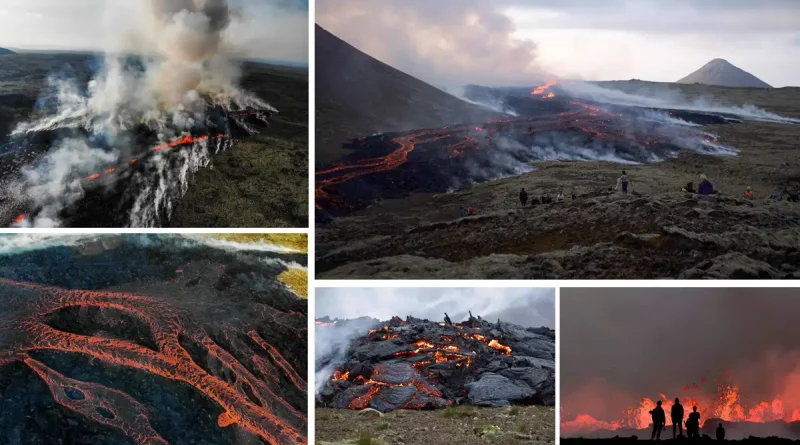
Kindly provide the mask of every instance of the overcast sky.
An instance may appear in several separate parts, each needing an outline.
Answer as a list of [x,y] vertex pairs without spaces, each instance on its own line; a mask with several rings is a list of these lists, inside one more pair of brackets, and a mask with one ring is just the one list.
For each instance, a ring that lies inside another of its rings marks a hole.
[[603,420],[615,420],[625,407],[636,404],[641,397],[657,399],[662,392],[669,397],[684,396],[684,385],[700,384],[703,378],[707,378],[706,390],[714,390],[713,380],[729,373],[740,388],[744,403],[768,399],[782,393],[785,404],[800,409],[800,325],[796,322],[800,307],[800,289],[565,289],[561,288],[560,365],[562,405],[569,414],[587,413]]
[[[89,50],[102,51],[106,44],[118,37],[118,33],[130,20],[130,5],[146,0],[122,0],[1,0],[0,5],[0,47],[42,50]],[[230,4],[240,12],[229,32],[230,40],[240,47],[245,47],[249,57],[305,63],[308,59],[308,0],[229,0]]]
[[443,321],[445,311],[454,322],[467,320],[469,316],[468,311],[472,311],[473,316],[480,316],[492,322],[499,320],[529,327],[555,327],[555,293],[553,289],[506,288],[319,288],[316,292],[316,318],[327,316],[331,318],[351,319],[366,316],[385,321],[394,316],[398,316],[404,319],[408,315],[433,321]]
[[800,0],[436,0],[317,0],[316,22],[344,40],[376,58],[438,86],[473,83],[496,85],[530,85],[543,71],[560,77],[593,80],[637,79],[673,82],[689,74],[714,58],[723,58],[774,86],[800,85]]

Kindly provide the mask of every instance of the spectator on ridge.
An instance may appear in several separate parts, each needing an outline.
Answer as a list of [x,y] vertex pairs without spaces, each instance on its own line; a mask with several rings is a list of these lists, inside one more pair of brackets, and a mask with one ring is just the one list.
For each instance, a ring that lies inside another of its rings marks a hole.
[[710,195],[714,193],[713,185],[707,178],[705,174],[700,175],[701,182],[699,183],[697,193],[704,195]]

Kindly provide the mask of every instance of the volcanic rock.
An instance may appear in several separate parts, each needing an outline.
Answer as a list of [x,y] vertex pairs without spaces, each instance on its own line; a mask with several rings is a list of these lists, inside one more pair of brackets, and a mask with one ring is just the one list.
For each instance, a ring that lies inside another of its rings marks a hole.
[[461,100],[424,82],[379,61],[358,50],[317,25],[315,30],[316,40],[316,92],[317,138],[316,159],[319,164],[331,162],[341,156],[342,143],[353,138],[378,132],[410,130],[416,128],[438,127],[451,124],[487,120],[501,115]]
[[696,83],[700,84],[733,87],[742,87],[773,88],[769,85],[753,75],[735,66],[723,59],[718,58],[711,61],[693,73],[677,81],[677,83],[692,84]]
[[[378,324],[366,334],[352,339],[346,347],[339,347],[317,362],[317,373],[322,369],[337,369],[317,393],[321,406],[359,410],[369,408],[384,412],[399,409],[429,409],[464,403],[473,405],[498,407],[513,404],[554,404],[555,372],[555,332],[548,328],[528,328],[504,322],[492,323],[475,316],[462,323],[433,322],[409,317],[404,320],[396,317],[388,322]],[[320,336],[336,337],[339,333],[321,330],[332,329],[350,332],[352,321],[363,324],[364,320],[330,320],[326,318],[317,321]]]

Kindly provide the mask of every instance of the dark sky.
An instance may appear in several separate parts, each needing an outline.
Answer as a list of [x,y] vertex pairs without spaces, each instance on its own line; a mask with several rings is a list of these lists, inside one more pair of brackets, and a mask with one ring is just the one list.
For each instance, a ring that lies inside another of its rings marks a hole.
[[587,392],[607,399],[606,408],[614,413],[644,397],[657,398],[662,391],[669,397],[679,396],[685,384],[699,383],[704,376],[709,382],[729,371],[741,389],[742,397],[768,398],[780,393],[792,395],[794,407],[800,405],[800,290],[794,289],[562,289],[560,308],[560,367],[562,404],[572,412],[587,412],[598,407],[584,406]]

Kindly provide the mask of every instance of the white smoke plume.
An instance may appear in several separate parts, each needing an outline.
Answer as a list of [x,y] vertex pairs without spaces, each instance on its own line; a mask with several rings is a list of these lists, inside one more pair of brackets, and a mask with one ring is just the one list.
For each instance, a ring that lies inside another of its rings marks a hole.
[[[138,0],[129,6],[135,15],[131,19],[132,29],[120,31],[117,41],[111,42],[105,56],[104,67],[84,89],[74,81],[52,80],[57,106],[51,113],[19,125],[11,135],[20,136],[36,132],[64,129],[77,129],[94,136],[101,135],[108,147],[94,148],[89,140],[64,141],[57,150],[74,150],[81,143],[85,144],[82,160],[92,165],[130,156],[130,133],[142,124],[158,135],[159,142],[164,143],[189,135],[190,130],[206,123],[208,107],[219,107],[227,111],[239,111],[247,108],[275,112],[273,107],[239,87],[240,69],[234,60],[239,50],[227,41],[226,33],[234,22],[233,11],[227,0]],[[129,224],[133,226],[152,226],[169,217],[174,201],[186,192],[190,175],[208,164],[212,150],[226,149],[230,144],[205,140],[183,153],[177,163],[168,164],[166,156],[155,156],[149,159],[148,171],[156,171],[150,177],[138,178],[141,195],[135,198],[136,203]],[[48,169],[43,167],[55,159],[71,159],[68,154],[51,153],[30,170],[39,174],[24,174],[20,186],[24,198],[49,209],[35,225],[58,225],[57,212],[83,196],[77,172],[86,166],[71,162],[80,169],[68,171],[69,164]],[[59,184],[63,185],[60,197],[57,189]]]

